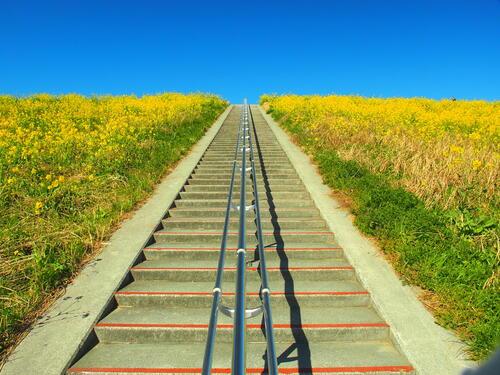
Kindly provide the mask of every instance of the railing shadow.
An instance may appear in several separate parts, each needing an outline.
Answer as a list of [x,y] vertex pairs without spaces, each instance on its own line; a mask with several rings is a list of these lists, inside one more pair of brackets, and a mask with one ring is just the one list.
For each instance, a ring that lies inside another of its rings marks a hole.
[[[290,324],[295,342],[278,356],[278,365],[281,363],[297,361],[297,365],[300,374],[309,374],[312,367],[311,362],[311,354],[308,340],[302,326],[302,318],[300,306],[295,296],[295,284],[292,276],[289,270],[289,260],[285,250],[285,243],[281,235],[281,229],[269,182],[268,176],[262,154],[259,140],[253,119],[253,115],[250,110],[253,126],[253,133],[262,172],[265,193],[269,206],[275,241],[276,243],[265,247],[275,246],[280,260],[280,271],[283,278],[285,286],[284,290],[290,313]],[[263,373],[267,373],[267,351],[264,357],[264,368]],[[292,353],[297,349],[297,356],[291,357]],[[264,322],[262,320],[262,330],[264,326]],[[258,252],[255,256],[258,257]]]

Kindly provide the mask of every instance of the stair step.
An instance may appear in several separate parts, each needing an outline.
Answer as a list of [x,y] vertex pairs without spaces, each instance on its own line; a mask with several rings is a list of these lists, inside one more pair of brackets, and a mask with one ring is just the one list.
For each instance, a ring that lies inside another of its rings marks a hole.
[[[265,251],[267,268],[272,268],[287,268],[291,271],[295,269],[317,268],[320,270],[324,268],[333,268],[338,267],[342,268],[351,266],[344,257],[314,258],[293,258],[289,256],[287,251],[283,251],[282,254],[274,249],[274,251]],[[134,267],[158,268],[186,269],[197,269],[201,270],[206,269],[209,271],[217,266],[219,256],[217,254],[213,258],[203,259],[191,259],[187,265],[184,258],[173,258],[166,260],[156,259],[158,260],[146,260],[139,263]],[[236,267],[237,259],[235,247],[230,250],[226,250],[225,268],[232,268]],[[248,270],[252,270],[258,266],[258,254],[257,250],[248,250],[246,258],[249,267]]]
[[[196,167],[195,172],[207,170],[211,170],[223,173],[232,173],[232,162],[219,162],[215,163],[207,162],[202,162]],[[295,168],[289,163],[272,164],[268,164],[264,162],[263,165],[265,171],[268,172],[292,171],[295,172]],[[261,162],[255,162],[256,171],[261,172]],[[239,164],[236,169],[236,171],[239,175]]]
[[[271,284],[271,299],[273,308],[281,306],[317,306],[321,307],[334,306],[365,306],[370,303],[369,294],[356,280],[329,280],[328,282],[312,280],[293,280],[287,277],[287,280],[281,279],[274,280]],[[115,293],[115,297],[118,303],[123,306],[174,306],[197,307],[207,307],[211,305],[213,297],[212,292],[214,280],[189,282],[162,280],[156,280],[152,282],[148,280],[135,280]],[[259,292],[261,286],[260,280],[250,279],[247,283],[247,304],[252,305],[260,303]],[[227,305],[234,305],[235,299],[234,292],[235,282],[224,282],[222,286],[223,291],[222,302]]]
[[[333,244],[334,236],[331,231],[322,231],[318,230],[310,231],[298,231],[277,230],[273,231],[262,231],[264,245],[267,246],[279,242],[283,242],[287,245],[293,243],[301,243],[320,242]],[[161,230],[154,233],[154,238],[157,243],[167,244],[182,243],[189,243],[193,241],[204,242],[208,244],[219,245],[222,238],[222,231],[208,231],[210,230],[196,231],[166,230]],[[249,248],[254,247],[257,243],[256,229],[255,226],[249,226],[247,229],[246,241]],[[239,236],[238,231],[228,231],[227,242],[228,246],[237,246]]]
[[[273,173],[268,175],[265,180],[261,175],[257,174],[257,182],[261,182],[264,186],[268,182],[274,182],[278,181],[283,182],[289,184],[298,184],[302,182],[297,174],[282,174]],[[192,174],[189,180],[189,184],[195,181],[209,182],[212,183],[216,182],[218,183],[225,182],[230,183],[230,174],[226,175],[216,175],[210,174],[197,176],[196,174]],[[247,177],[247,184],[253,184],[250,174]],[[236,175],[235,180],[238,180],[239,185],[240,177]]]
[[[210,307],[187,308],[183,307],[166,309],[160,306],[141,308],[119,307],[96,325],[96,331],[99,341],[104,343],[119,342],[145,343],[152,342],[184,341],[188,342],[205,341],[208,328],[208,319],[210,315]],[[305,335],[308,340],[334,341],[369,340],[378,340],[388,338],[388,327],[370,307],[302,307],[300,313],[295,316],[291,316],[288,306],[273,309],[273,324],[276,342],[291,342],[297,334]],[[233,329],[233,319],[220,314],[217,331],[219,341],[232,342]],[[266,342],[261,329],[261,317],[257,317],[247,323],[247,339],[252,342]]]
[[[297,218],[302,218],[305,220],[312,218],[320,218],[319,211],[315,208],[284,208],[276,206],[271,213],[269,209],[261,209],[260,213],[262,219],[271,218],[279,223],[280,219]],[[167,211],[171,217],[181,217],[185,218],[200,217],[225,217],[225,207],[199,208],[194,207],[180,208],[175,207]],[[247,214],[249,217],[253,217],[254,213],[248,210]]]
[[[216,199],[220,200],[222,199],[227,201],[229,191],[228,190],[220,192],[180,192],[181,199],[193,199],[197,200],[204,199]],[[296,192],[291,191],[287,192],[273,192],[271,198],[274,202],[274,199],[278,200],[283,199],[296,199],[303,200],[310,199],[310,195],[306,191],[300,192]],[[253,189],[248,189],[246,193],[246,198],[248,202],[254,201]],[[268,199],[263,188],[262,191],[259,191],[259,202],[265,201],[269,200]],[[233,200],[237,200],[240,196],[240,192],[233,192]]]
[[[198,268],[190,267],[178,267],[166,266],[160,265],[161,261],[147,260],[140,264],[131,268],[131,272],[135,280],[165,280],[190,282],[201,281],[211,281],[215,280],[217,267],[202,267]],[[293,267],[267,267],[267,271],[270,282],[288,277],[296,281],[305,280],[321,281],[354,279],[355,275],[352,266],[343,264],[336,266]],[[230,282],[236,280],[237,269],[234,267],[224,267],[224,280]],[[247,267],[246,272],[246,276],[248,280],[260,280],[260,276],[257,267]],[[344,263],[342,260],[337,262]]]
[[[189,244],[184,247],[164,247],[154,244],[144,249],[144,253],[147,260],[165,260],[180,259],[192,261],[193,259],[208,260],[218,259],[220,251],[220,247],[206,247],[206,244],[201,244],[197,247],[196,244]],[[292,261],[299,260],[315,259],[318,263],[326,259],[344,259],[343,253],[342,249],[333,247],[332,248],[322,247],[300,247],[292,249],[288,248],[286,250],[278,251],[274,248],[265,248],[265,256],[268,263],[284,259]],[[237,250],[236,247],[226,249],[228,255]]]
[[[200,162],[196,168],[206,167],[207,168],[213,168],[226,169],[232,172],[232,166],[233,160],[204,160]],[[266,160],[262,162],[263,169],[267,172],[271,171],[273,172],[278,171],[284,168],[287,169],[291,169],[295,170],[292,164],[288,161],[281,160],[279,161],[270,161]],[[261,170],[261,163],[256,161],[255,164],[255,168]]]
[[[261,199],[266,199],[266,193],[268,192],[272,194],[275,192],[296,192],[303,193],[308,191],[303,186],[297,185],[283,185],[275,184],[272,186],[267,186],[263,184],[258,184],[259,197],[262,195]],[[229,185],[229,181],[227,184],[201,185],[202,184],[194,185],[185,185],[183,189],[187,192],[194,191],[200,192],[211,191],[223,192],[228,193]],[[240,186],[235,184],[234,189],[234,193],[239,193],[240,189]],[[252,185],[247,183],[247,188],[251,189]]]
[[[177,229],[210,230],[218,230],[221,232],[224,226],[224,217],[216,218],[178,218],[170,217],[162,221],[164,228],[170,230]],[[276,228],[283,230],[297,230],[320,229],[327,230],[326,225],[324,221],[317,219],[307,220],[307,221],[300,219],[296,220],[290,219],[284,219],[274,223],[270,218],[264,219],[261,218],[261,222],[263,230],[268,231],[272,231]],[[237,215],[233,214],[230,218],[229,226],[230,230],[238,230],[239,226],[239,219]],[[255,217],[253,215],[248,217],[246,221],[247,225],[255,227]]]
[[[181,199],[175,201],[175,206],[180,208],[189,207],[217,207],[226,208],[227,204],[227,199],[213,199],[209,200],[201,199]],[[312,200],[304,200],[282,199],[278,198],[271,201],[271,202],[264,200],[259,200],[260,208],[265,209],[272,205],[286,208],[290,208],[294,207],[301,208],[315,207],[315,206]],[[252,200],[245,202],[249,205],[252,205]]]
[[[319,341],[299,342],[293,340],[289,342],[276,343],[276,354],[285,360],[279,361],[279,372],[290,374],[303,374],[322,373],[326,374],[375,375],[415,374],[414,370],[407,360],[387,341],[354,342],[350,341],[324,342]],[[158,344],[126,344],[122,343],[100,344],[95,347],[84,357],[68,370],[68,374],[79,375],[97,374],[108,375],[112,373],[144,375],[154,373],[158,374],[165,373],[173,374],[200,373],[205,349],[205,342],[194,342],[184,343],[175,342]],[[247,342],[247,373],[262,373],[265,366],[266,345],[262,343]],[[216,341],[212,373],[231,373],[232,343]]]
[[[297,178],[289,179],[277,179],[270,177],[265,182],[258,178],[257,185],[260,189],[270,186],[271,190],[277,185],[284,186],[294,186],[303,187],[301,180]],[[229,186],[230,182],[230,178],[224,179],[215,179],[197,178],[195,179],[191,178],[187,181],[187,185],[195,185],[218,186]],[[252,186],[253,182],[249,177],[246,181],[246,186]],[[234,182],[235,187],[240,185],[240,179],[236,178]]]

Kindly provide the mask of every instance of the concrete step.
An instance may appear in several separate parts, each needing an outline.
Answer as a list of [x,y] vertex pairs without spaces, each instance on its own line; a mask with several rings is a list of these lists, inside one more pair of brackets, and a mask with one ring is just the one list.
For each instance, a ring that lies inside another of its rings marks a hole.
[[[205,178],[219,179],[223,180],[224,179],[230,180],[232,175],[231,175],[230,171],[224,172],[218,172],[207,171],[203,172],[196,172],[192,174],[190,178],[198,178],[207,179]],[[299,178],[297,174],[294,170],[284,171],[269,173],[267,173],[267,176],[271,176],[281,177],[284,179]],[[256,177],[257,181],[265,182],[267,178],[266,175],[262,174],[260,171],[256,170]],[[252,176],[249,170],[246,175],[246,178],[250,179]],[[240,179],[240,173],[235,173],[235,179]]]
[[[288,374],[305,374],[320,373],[325,374],[376,375],[415,374],[414,370],[407,360],[387,340],[363,342],[341,341],[326,342],[312,340],[308,341],[295,339],[289,342],[277,343],[276,354],[285,359],[279,361],[279,369]],[[194,342],[184,343],[174,342],[158,344],[126,344],[122,343],[100,344],[95,347],[84,357],[68,370],[68,374],[77,375],[99,374],[104,375],[133,373],[139,375],[167,373],[173,374],[186,373],[200,373],[205,349],[205,342]],[[266,367],[265,361],[266,345],[262,343],[247,342],[247,373],[262,373]],[[231,373],[232,343],[216,341],[212,373]]]
[[[300,218],[307,220],[320,217],[319,211],[315,208],[288,208],[277,207],[271,212],[269,208],[261,208],[260,214],[262,219],[271,218],[279,223],[281,219]],[[202,217],[216,217],[223,218],[226,212],[225,207],[215,207],[211,208],[195,207],[182,208],[174,207],[167,212],[172,217],[181,217],[185,218]],[[253,217],[254,213],[251,210],[247,212],[248,217]]]
[[[170,217],[162,221],[163,227],[168,230],[179,229],[185,230],[190,229],[195,230],[217,230],[222,231],[224,226],[224,218],[178,218]],[[274,223],[270,218],[264,219],[261,218],[262,228],[267,231],[276,229],[287,230],[294,230],[327,229],[325,222],[319,219],[314,220],[290,219],[284,219]],[[236,212],[231,215],[229,225],[229,230],[239,230],[239,218]],[[247,226],[251,227],[251,226],[255,227],[255,218],[253,214],[252,216],[247,217]]]
[[[257,181],[257,187],[260,200],[266,200],[268,197],[273,199],[273,192],[297,192],[301,194],[308,193],[307,198],[310,199],[309,193],[303,185],[295,183],[295,181],[291,184],[284,180],[282,184],[276,181],[265,183],[261,181]],[[191,191],[196,192],[211,192],[228,193],[230,185],[229,180],[225,181],[217,181],[212,184],[205,183],[185,184],[182,191],[189,192]],[[240,182],[235,180],[233,186],[233,194],[239,193],[241,189]],[[247,192],[253,192],[254,188],[253,181],[247,182],[245,188]]]
[[[234,149],[235,147],[236,133],[233,139],[226,139],[215,140],[211,144],[208,149],[216,149],[221,150],[230,149]],[[255,150],[260,149],[260,150],[267,149],[277,149],[282,150],[278,142],[259,142],[259,144],[253,143],[253,147]]]
[[[156,244],[150,245],[143,250],[147,260],[163,260],[182,259],[186,261],[190,261],[194,259],[207,260],[211,260],[218,259],[220,251],[220,247],[207,247],[205,243],[196,244],[190,243],[183,246],[167,247]],[[309,246],[296,247],[277,250],[276,248],[265,248],[265,255],[268,262],[287,259],[291,261],[310,259],[315,259],[320,262],[326,259],[343,259],[344,257],[342,249],[338,247],[333,247],[311,246],[307,244]],[[228,255],[234,253],[237,249],[235,247],[226,249]],[[256,250],[249,250],[249,255],[252,256],[252,252],[256,252]]]
[[[282,150],[270,149],[262,150],[259,154],[257,149],[254,149],[254,160],[261,157],[264,159],[276,157],[283,158],[287,156]],[[234,158],[234,150],[229,150],[225,151],[221,150],[209,150],[204,154],[203,158],[212,157],[223,157]],[[246,152],[246,157],[250,159],[252,157],[249,151]],[[241,153],[237,155],[237,160],[241,160]]]
[[[230,178],[232,175],[232,168],[224,168],[208,166],[203,166],[196,169],[192,176],[196,176],[199,177],[207,175],[215,175],[221,177]],[[297,176],[295,169],[291,168],[277,167],[272,169],[273,174],[292,175]],[[260,167],[255,167],[256,171],[256,174],[260,177],[264,176],[264,174]],[[240,176],[240,172],[239,167],[236,171],[235,176]],[[251,175],[250,171],[248,171],[247,176]],[[271,172],[266,170],[268,174]],[[248,165],[247,168],[251,168]]]
[[[263,231],[263,240],[265,247],[278,242],[282,242],[288,245],[293,244],[306,244],[314,242],[321,242],[327,245],[334,245],[334,235],[329,231],[322,231],[318,230],[312,231],[297,231],[275,230],[273,231]],[[221,242],[222,235],[221,231],[211,231],[207,230],[194,232],[187,230],[186,231],[165,229],[154,232],[154,238],[157,243],[166,244],[191,243],[194,241],[217,245]],[[248,248],[257,245],[256,227],[248,227],[246,239]],[[238,243],[239,231],[228,232],[227,241],[228,246],[234,246]]]
[[[296,173],[291,174],[281,173],[274,173],[264,179],[262,175],[256,174],[257,180],[263,182],[277,180],[281,181],[286,180],[294,180],[300,182],[302,182]],[[229,182],[231,178],[231,174],[223,175],[207,174],[201,175],[197,175],[196,173],[191,175],[190,180],[198,180],[196,179],[214,181],[220,180],[218,181],[223,181],[227,180]],[[247,177],[250,181],[250,174],[248,171]]]
[[[283,149],[278,145],[264,144],[260,144],[258,147],[255,143],[251,146],[255,155],[259,152],[263,154],[267,152],[281,153],[284,154]],[[236,148],[234,143],[230,145],[226,144],[213,144],[207,149],[206,153],[229,153],[233,154]],[[245,147],[250,148],[249,142],[246,142]],[[240,142],[240,150],[242,146],[243,146]]]
[[[285,185],[275,184],[268,187],[262,183],[257,184],[259,195],[263,195],[261,199],[266,199],[266,193],[269,192],[272,196],[274,192],[297,192],[301,194],[308,192],[305,187],[297,184],[291,185]],[[183,189],[187,192],[197,192],[212,191],[223,192],[227,193],[229,188],[229,181],[227,184],[207,185],[185,185]],[[239,182],[237,186],[236,183],[234,187],[234,192],[239,192],[240,190]],[[252,189],[252,184],[247,184],[247,189]]]
[[[181,199],[193,199],[197,200],[202,199],[227,199],[229,191],[228,190],[220,192],[191,192],[193,191],[180,192]],[[281,192],[277,191],[277,192],[272,193],[271,199],[289,199],[287,200],[293,199],[302,200],[311,199],[309,194],[305,191],[299,192],[294,192],[290,191],[286,192]],[[262,188],[262,192],[259,190],[259,202],[270,199]],[[248,189],[246,193],[246,199],[251,202],[254,198],[253,189]],[[233,191],[233,200],[239,199],[240,195],[240,191],[236,192]]]
[[[202,167],[218,168],[222,168],[231,170],[232,166],[233,160],[229,160],[215,161],[204,160],[199,163],[197,167],[204,166]],[[278,170],[281,168],[295,169],[292,164],[288,161],[273,162],[268,160],[265,160],[262,165],[266,170]],[[260,168],[261,164],[259,160],[255,160],[255,164],[256,168]],[[240,164],[237,165],[240,166]]]
[[[291,271],[296,269],[301,270],[305,270],[311,268],[320,270],[334,268],[350,268],[350,265],[345,258],[339,256],[335,257],[305,258],[292,258],[291,251],[279,250],[274,249],[274,251],[266,251],[267,267],[275,269],[280,268],[284,268],[283,276],[286,276],[287,268]],[[135,267],[169,269],[176,270],[193,269],[197,271],[206,270],[211,273],[217,266],[219,256],[217,254],[212,258],[191,259],[187,265],[185,259],[177,257],[178,258],[151,260],[147,260],[140,263]],[[249,274],[259,265],[257,251],[253,249],[247,252],[247,258]],[[226,250],[225,267],[229,269],[235,268],[237,259],[236,250]]]
[[[147,260],[131,268],[131,273],[135,280],[162,280],[191,282],[200,281],[214,281],[217,269],[213,262],[206,262],[208,266],[196,268],[194,263],[199,264],[203,262],[190,262],[189,266],[174,267],[171,262],[166,262],[159,260]],[[276,267],[267,266],[268,275],[271,282],[285,278],[289,278],[297,281],[302,280],[317,281],[340,280],[346,280],[353,279],[355,275],[353,268],[346,261],[340,260],[332,260],[328,263],[333,263],[337,265],[321,266],[295,266],[283,265]],[[257,267],[249,266],[246,270],[246,276],[249,281],[254,280],[257,282],[261,278]],[[229,282],[235,280],[237,271],[236,267],[226,266],[224,269],[224,280]]]
[[[285,157],[268,157],[262,160],[264,160],[264,166],[271,165],[277,165],[275,166],[285,165],[289,164],[289,160]],[[202,160],[203,164],[218,163],[216,162],[223,163],[232,163],[234,159],[231,157],[222,157],[210,156],[203,159]],[[250,162],[250,159],[247,159],[247,163],[249,166]],[[239,161],[238,162],[239,167],[241,165]]]
[[[281,306],[315,306],[319,307],[358,306],[366,306],[370,304],[369,294],[357,280],[330,280],[326,281],[306,280],[293,280],[291,278],[286,280],[282,279],[273,280],[271,287],[271,299],[273,308]],[[213,297],[212,292],[214,280],[189,282],[164,280],[135,280],[115,293],[115,299],[120,306],[166,306],[207,307],[211,306]],[[246,284],[248,305],[255,305],[260,303],[259,291],[261,286],[260,280],[250,279]],[[223,281],[222,288],[223,292],[222,301],[225,305],[232,306],[235,302],[235,283]]]
[[[278,161],[290,162],[285,153],[269,154],[270,153],[261,155],[254,154],[254,160],[261,160],[268,161]],[[203,156],[202,161],[224,161],[228,160],[232,162],[234,159],[234,152],[230,152],[225,154],[212,154],[208,153]],[[246,157],[247,161],[251,160],[251,155],[247,152]],[[236,159],[239,162],[241,159],[241,153]]]
[[[301,180],[297,178],[290,179],[288,178],[286,179],[268,178],[264,181],[260,178],[257,179],[259,189],[264,188],[268,183],[271,187],[271,189],[277,185],[284,186],[297,186],[301,189],[303,186]],[[190,185],[218,186],[229,186],[230,182],[229,178],[225,179],[217,178],[202,178],[198,177],[188,179],[187,184]],[[253,182],[249,177],[246,182],[247,186],[252,186]],[[239,179],[235,179],[235,186],[241,185]]]
[[[188,208],[192,207],[203,208],[226,208],[227,204],[227,199],[213,199],[209,200],[201,199],[181,199],[175,201],[175,207],[182,208]],[[315,208],[314,202],[310,199],[297,200],[291,199],[281,199],[277,198],[272,200],[272,203],[276,206],[287,208]],[[269,208],[270,204],[267,200],[259,199],[260,208],[264,210]],[[253,201],[247,201],[247,205],[251,205]]]
[[[194,172],[195,174],[201,172],[205,173],[226,174],[230,176],[232,172],[232,164],[222,164],[218,165],[210,164],[201,164],[196,168]],[[284,172],[289,173],[296,173],[296,171],[293,167],[286,165],[272,165],[266,166],[262,169],[260,165],[256,164],[255,166],[256,172],[261,175],[264,175],[264,171],[268,175],[276,173],[280,173]],[[235,170],[235,175],[239,176],[240,172],[239,167]],[[248,169],[251,166],[247,166]]]
[[[254,143],[252,148],[255,156],[260,154],[258,153],[273,152],[279,152],[284,153],[283,149],[279,145],[271,144],[260,144],[258,145]],[[235,143],[229,144],[225,144],[221,143],[219,144],[213,144],[208,148],[206,152],[230,152],[233,156],[236,149]],[[241,143],[240,145],[239,152],[239,156],[241,156]],[[248,150],[250,148],[248,144],[246,144]],[[249,155],[249,150],[245,152]]]
[[[210,307],[187,308],[183,307],[173,307],[166,309],[160,306],[143,308],[129,307],[119,307],[107,316],[96,325],[96,333],[100,342],[105,343],[121,342],[138,343],[194,342],[205,342],[210,314]],[[296,334],[305,335],[308,340],[327,341],[383,340],[388,338],[389,328],[372,308],[367,306],[357,307],[301,307],[300,312],[295,314],[288,306],[281,306],[273,309],[273,323],[275,342],[288,342],[293,341]],[[219,342],[232,342],[233,336],[233,319],[220,314],[218,321],[217,335]],[[251,342],[265,342],[261,324],[262,316],[247,321],[247,340]]]

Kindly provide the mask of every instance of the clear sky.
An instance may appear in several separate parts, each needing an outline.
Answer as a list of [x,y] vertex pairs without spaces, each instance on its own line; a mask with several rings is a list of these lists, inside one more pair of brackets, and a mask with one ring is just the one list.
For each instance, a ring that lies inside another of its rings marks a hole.
[[261,93],[335,94],[358,94],[368,96],[411,96],[471,98],[500,100],[500,0],[366,0],[294,1],[260,0],[244,1],[136,0],[70,0],[50,1],[2,0],[0,6],[0,93],[22,95],[40,92],[95,94],[141,94],[169,91],[191,92],[198,91],[217,93],[234,102],[240,102],[245,96],[255,103]]

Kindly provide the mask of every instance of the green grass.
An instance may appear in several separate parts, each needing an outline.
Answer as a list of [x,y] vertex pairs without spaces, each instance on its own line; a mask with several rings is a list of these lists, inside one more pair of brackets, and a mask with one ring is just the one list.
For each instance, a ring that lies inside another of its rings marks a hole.
[[[356,217],[355,223],[364,233],[377,239],[383,251],[387,253],[404,280],[432,292],[439,302],[434,311],[439,324],[455,330],[469,345],[471,357],[475,359],[485,358],[498,345],[500,338],[500,322],[499,315],[500,297],[498,281],[492,274],[498,271],[499,259],[492,241],[484,241],[480,239],[496,237],[496,226],[492,221],[475,217],[467,210],[448,211],[428,208],[414,195],[396,186],[398,177],[388,173],[375,175],[356,162],[341,159],[334,149],[320,148],[313,139],[308,138],[300,125],[284,122],[280,124],[314,157],[326,184],[334,190],[346,193],[352,201],[352,210]],[[485,280],[492,281],[485,285]]]
[[51,194],[50,205],[46,205],[41,215],[33,216],[33,206],[25,207],[26,196],[22,195],[3,197],[9,200],[9,206],[1,207],[3,213],[0,222],[0,238],[9,250],[10,258],[2,250],[2,264],[0,272],[0,311],[2,322],[0,334],[0,348],[2,352],[16,341],[17,335],[32,323],[38,312],[47,302],[47,298],[68,281],[79,269],[83,260],[89,257],[100,247],[99,243],[107,239],[127,212],[131,211],[153,191],[155,185],[189,150],[203,135],[228,104],[218,98],[205,104],[197,116],[189,116],[175,124],[165,124],[133,151],[133,156],[115,170],[97,169],[94,179],[72,184],[62,184]]

